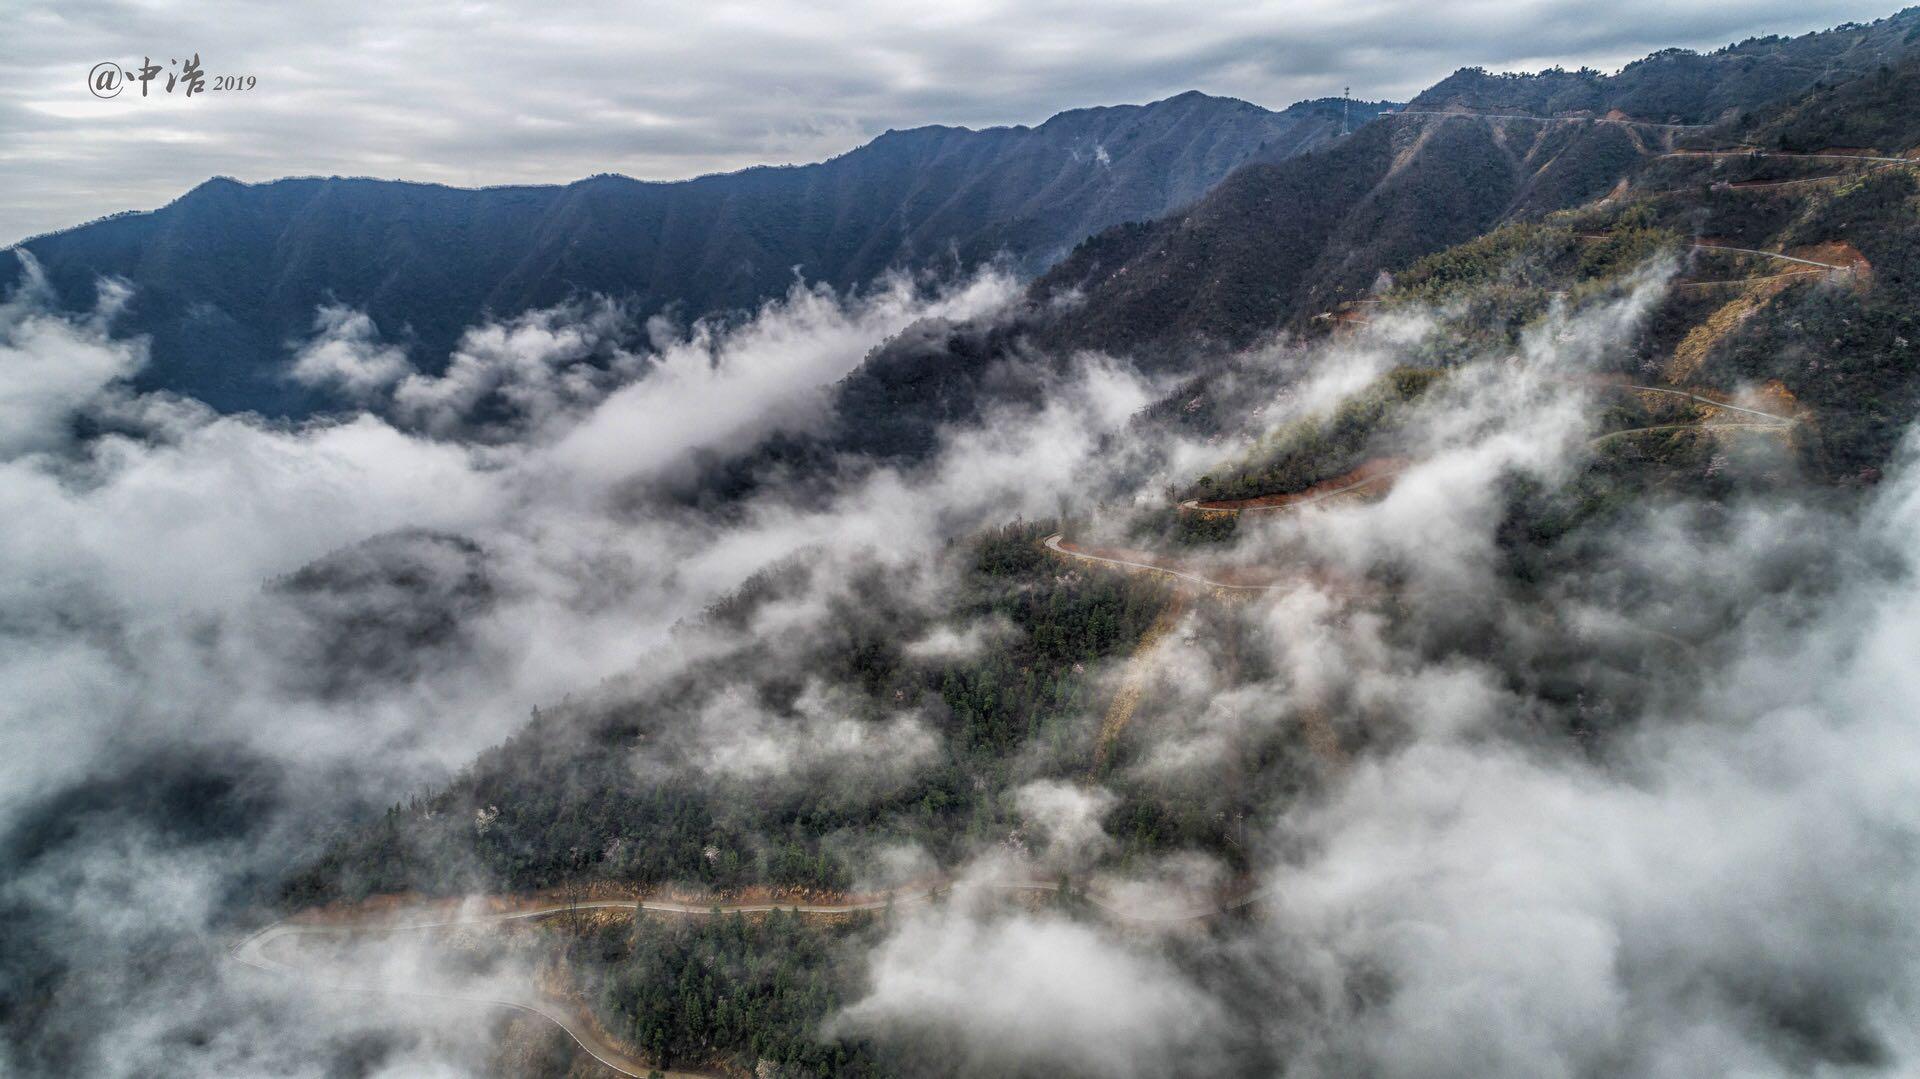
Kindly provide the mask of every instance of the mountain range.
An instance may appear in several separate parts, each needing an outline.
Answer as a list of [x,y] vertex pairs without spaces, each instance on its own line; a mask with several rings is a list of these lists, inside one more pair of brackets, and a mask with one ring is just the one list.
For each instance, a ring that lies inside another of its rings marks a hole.
[[[1062,114],[1036,128],[893,131],[833,161],[658,184],[605,175],[564,186],[468,190],[367,180],[210,181],[169,206],[26,241],[6,280],[40,269],[66,309],[123,301],[113,319],[56,319],[18,302],[0,339],[0,409],[31,435],[3,461],[1,674],[24,752],[0,793],[0,1074],[671,1074],[719,1079],[1054,1076],[1914,1074],[1919,918],[1910,646],[1920,629],[1920,7],[1868,24],[1650,56],[1616,71],[1456,72],[1401,105],[1319,100],[1278,112],[1205,95]],[[547,363],[537,348],[471,346],[448,369],[449,425],[409,410],[409,383],[353,403],[289,375],[323,311],[440,370],[470,325],[597,295],[624,304],[623,336],[658,312],[717,323],[689,345]],[[895,268],[919,275],[917,303],[762,306],[804,280],[855,294]],[[103,332],[152,340],[137,386],[193,395],[232,416],[125,393]],[[982,264],[1018,278],[969,305],[945,287]],[[475,1017],[415,1035],[413,999]]]
[[[1030,284],[1022,310],[978,325],[922,325],[892,341],[840,385],[834,449],[888,457],[931,449],[936,425],[973,416],[984,388],[1031,364],[1031,358],[1098,348],[1150,370],[1190,373],[1269,334],[1307,331],[1342,304],[1364,299],[1411,265],[1511,224],[1541,220],[1587,205],[1620,205],[1649,183],[1671,183],[1661,172],[1681,150],[1739,143],[1794,149],[1877,146],[1899,153],[1916,139],[1911,91],[1920,7],[1883,19],[1795,37],[1757,37],[1706,55],[1677,49],[1656,53],[1611,75],[1588,69],[1517,75],[1465,68],[1337,141],[1284,160],[1250,161],[1190,206],[1156,220],[1123,224],[1097,234]],[[1772,238],[1742,222],[1757,211],[1751,193],[1728,201],[1702,188],[1662,196],[1660,213],[1682,234],[1748,234],[1752,245]]]
[[[1063,111],[1037,127],[926,127],[886,133],[847,154],[813,165],[754,168],[666,184],[603,174],[563,186],[470,188],[352,178],[299,178],[256,184],[213,178],[158,211],[120,215],[18,244],[40,262],[63,305],[91,307],[99,278],[120,278],[134,289],[122,329],[151,336],[151,361],[137,384],[192,395],[219,409],[298,417],[340,403],[287,377],[293,345],[313,332],[317,306],[338,303],[367,312],[384,335],[407,342],[416,367],[439,371],[466,326],[595,294],[621,301],[642,317],[665,309],[686,320],[752,307],[803,280],[846,290],[892,269],[968,269],[997,258],[1028,274],[1046,268],[1089,235],[1123,222],[1153,219],[1199,198],[1231,171],[1251,161],[1280,160],[1327,143],[1386,106],[1327,98],[1275,112],[1241,101],[1191,92],[1147,105]],[[7,259],[0,285],[21,271]]]
[[350,404],[288,377],[292,354],[328,303],[364,310],[384,337],[404,342],[416,368],[440,371],[467,326],[597,294],[643,316],[663,310],[686,320],[747,310],[803,281],[857,289],[890,269],[964,271],[997,259],[1031,280],[1023,304],[978,326],[921,325],[885,344],[836,389],[838,426],[822,448],[886,455],[927,449],[937,424],[973,413],[987,373],[1021,357],[1099,348],[1154,370],[1199,370],[1195,355],[1232,351],[1270,333],[1302,330],[1336,306],[1365,297],[1406,266],[1501,227],[1620,197],[1646,172],[1684,148],[1761,137],[1785,149],[1901,143],[1900,77],[1920,33],[1920,8],[1796,37],[1757,37],[1708,53],[1666,49],[1607,74],[1587,68],[1514,75],[1464,67],[1402,105],[1327,98],[1277,111],[1193,91],[1148,105],[1074,109],[1035,127],[893,130],[833,160],[654,184],[606,174],[563,186],[468,189],[362,179],[210,180],[157,212],[126,214],[22,242],[68,308],[91,307],[97,280],[117,277],[133,287],[120,329],[150,335],[152,358],[135,385],[192,395],[222,410],[299,417]]

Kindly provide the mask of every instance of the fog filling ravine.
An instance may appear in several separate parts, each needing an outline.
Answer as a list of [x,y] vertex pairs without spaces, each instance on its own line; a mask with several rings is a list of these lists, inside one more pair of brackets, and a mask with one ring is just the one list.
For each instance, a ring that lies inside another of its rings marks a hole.
[[[1911,1074],[1920,1053],[1920,174],[1920,8],[1866,23],[1657,53],[1614,70],[1460,71],[1392,98],[1323,97],[1280,112],[1198,93],[1015,128],[897,130],[829,162],[650,186],[604,175],[564,188],[435,188],[342,178],[207,184],[164,208],[27,239],[0,258],[0,1070],[9,1076],[1647,1076]],[[262,257],[263,282],[155,275],[176,244],[208,260]]]

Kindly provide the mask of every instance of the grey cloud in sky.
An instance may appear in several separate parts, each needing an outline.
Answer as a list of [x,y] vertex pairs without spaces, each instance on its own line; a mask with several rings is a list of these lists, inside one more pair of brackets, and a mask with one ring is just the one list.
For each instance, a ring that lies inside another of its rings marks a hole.
[[[1435,5],[1404,0],[1314,0],[1308,3],[1121,3],[1098,8],[1060,3],[845,4],[832,7],[661,0],[650,4],[489,2],[412,6],[362,0],[326,5],[264,5],[233,0],[33,0],[8,12],[0,46],[0,191],[0,243],[123,210],[156,208],[213,174],[255,182],[286,175],[364,175],[466,185],[568,181],[600,171],[664,180],[758,164],[814,161],[846,150],[887,129],[937,123],[977,126],[1038,122],[1063,108],[1153,100],[1193,88],[1274,107],[1351,88],[1365,98],[1405,98],[1460,66],[1518,69],[1585,64],[1608,69],[1664,46],[1714,48],[1754,34],[1803,32],[1892,13],[1885,0],[1734,0],[1686,5],[1640,0],[1604,5],[1563,0]],[[197,51],[207,72],[257,75],[253,91],[95,100],[85,75],[96,62],[182,59]]]

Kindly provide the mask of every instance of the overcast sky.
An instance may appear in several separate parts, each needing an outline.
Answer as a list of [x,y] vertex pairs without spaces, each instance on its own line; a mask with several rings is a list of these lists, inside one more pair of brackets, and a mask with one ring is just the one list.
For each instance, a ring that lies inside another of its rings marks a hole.
[[[1056,0],[814,5],[659,0],[647,3],[476,2],[408,6],[389,0],[290,5],[231,0],[0,0],[0,244],[126,209],[152,209],[216,173],[255,182],[285,175],[366,175],[471,185],[566,181],[599,171],[666,180],[753,164],[813,161],[846,150],[891,127],[1033,123],[1073,106],[1150,101],[1192,88],[1275,107],[1352,88],[1356,96],[1403,98],[1461,66],[1519,69],[1586,64],[1607,69],[1670,44],[1709,49],[1758,33],[1794,33],[1891,14],[1897,0],[1623,0],[1606,4],[1556,0],[1316,0],[1273,2],[1063,4]],[[155,82],[144,100],[134,89],[102,101],[89,92],[88,73],[98,62],[136,68],[144,55],[161,65],[197,52],[207,73],[255,75],[255,88],[187,99]]]

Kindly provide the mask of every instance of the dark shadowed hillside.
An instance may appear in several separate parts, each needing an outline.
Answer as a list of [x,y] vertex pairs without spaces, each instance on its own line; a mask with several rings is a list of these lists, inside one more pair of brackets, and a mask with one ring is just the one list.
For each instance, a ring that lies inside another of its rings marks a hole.
[[1862,77],[1843,82],[1822,84],[1768,108],[1746,114],[1732,132],[1743,143],[1760,149],[1812,153],[1836,148],[1894,153],[1920,143],[1920,117],[1912,105],[1920,99],[1920,60],[1910,54],[1903,59],[1881,65]]
[[[628,300],[639,315],[671,306],[688,318],[752,305],[785,291],[797,277],[849,288],[896,266],[975,265],[1006,253],[1028,272],[1045,267],[1085,236],[1117,223],[1155,218],[1202,195],[1224,175],[1249,160],[1283,158],[1325,142],[1342,130],[1341,101],[1307,102],[1278,114],[1240,101],[1190,93],[1152,104],[1063,112],[1038,127],[894,130],[841,157],[814,165],[758,168],[675,183],[649,183],[607,174],[564,186],[467,189],[361,179],[291,179],[253,186],[216,178],[154,213],[121,216],[23,243],[45,267],[64,304],[84,308],[100,275],[122,276],[135,288],[124,328],[153,335],[153,360],[141,383],[196,395],[221,409],[300,414],[331,403],[285,377],[290,342],[311,333],[317,305],[337,302],[367,310],[383,334],[410,341],[415,365],[437,371],[465,326],[592,293]],[[1355,103],[1353,123],[1369,118],[1379,107]]]
[[[1044,356],[1089,347],[1125,357],[1150,370],[1184,369],[1201,353],[1239,347],[1281,329],[1305,330],[1344,302],[1363,297],[1393,273],[1499,226],[1615,199],[1667,167],[1663,155],[1691,146],[1733,142],[1906,147],[1912,114],[1908,54],[1920,36],[1920,8],[1884,19],[1795,38],[1758,38],[1707,55],[1669,49],[1608,76],[1589,70],[1502,76],[1465,68],[1416,97],[1404,111],[1382,116],[1333,144],[1278,162],[1249,162],[1201,200],[1155,222],[1122,224],[1091,237],[1029,288],[1030,304],[1013,326],[941,327],[908,333],[881,350],[841,385],[839,445],[862,452],[903,453],[924,449],[928,438],[905,433],[917,425],[972,415],[974,395],[1004,383],[1027,395],[1018,379],[990,377],[997,366],[1017,370],[1027,340]],[[1708,229],[1706,207],[1689,202],[1696,229]],[[1735,197],[1750,215],[1752,196],[1744,195]]]
[[[1920,9],[1878,21],[1790,39],[1758,38],[1708,55],[1669,49],[1607,76],[1590,70],[1503,76],[1466,68],[1417,96],[1402,114],[1384,116],[1335,146],[1277,163],[1248,165],[1194,206],[1149,225],[1118,227],[1091,239],[1034,286],[1040,299],[1082,296],[1042,332],[1050,342],[1138,352],[1143,359],[1172,342],[1203,338],[1236,345],[1365,293],[1378,274],[1482,233],[1496,223],[1578,206],[1606,195],[1644,163],[1697,132],[1674,124],[1757,123],[1749,114],[1842,81],[1876,73],[1920,39]],[[1834,110],[1825,100],[1809,114],[1867,116],[1861,109]]]

